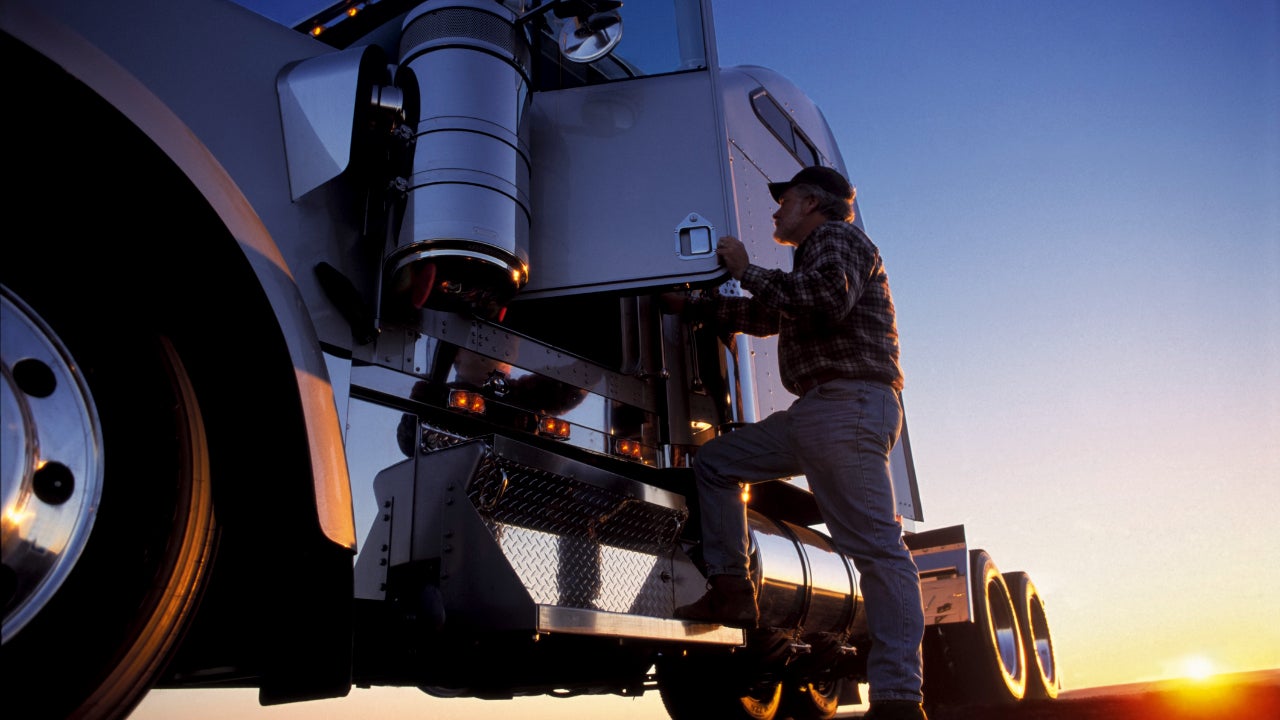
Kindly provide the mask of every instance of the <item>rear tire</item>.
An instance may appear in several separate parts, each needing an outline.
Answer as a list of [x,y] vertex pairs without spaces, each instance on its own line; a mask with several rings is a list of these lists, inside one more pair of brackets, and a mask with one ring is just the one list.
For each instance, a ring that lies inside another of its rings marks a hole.
[[813,681],[797,684],[787,683],[783,695],[782,716],[795,720],[830,720],[835,717],[838,709],[842,680],[838,678],[833,680]]
[[746,674],[737,670],[738,665],[733,658],[716,655],[663,658],[656,664],[658,688],[665,708],[673,720],[772,720],[778,715],[783,693],[782,683],[775,679],[762,679],[752,682]]
[[1043,601],[1036,587],[1027,573],[1016,571],[1003,574],[1016,610],[1027,668],[1026,698],[1031,699],[1057,699],[1060,689],[1060,678],[1058,673],[1055,648]]
[[[102,295],[71,299],[57,289],[46,295],[39,313],[5,288],[5,410],[22,416],[28,430],[24,463],[5,464],[5,517],[24,516],[39,522],[57,522],[64,503],[50,502],[48,492],[26,492],[40,482],[35,471],[74,444],[73,454],[82,458],[60,484],[73,502],[81,492],[100,496],[65,533],[82,551],[51,554],[52,572],[30,561],[31,551],[43,543],[33,529],[5,527],[4,566],[14,591],[6,583],[3,670],[6,686],[15,691],[7,702],[22,718],[126,718],[163,670],[197,602],[214,545],[213,507],[205,432],[192,386],[174,347],[164,337],[133,329],[139,319],[114,323],[110,300]],[[45,366],[54,382],[32,392],[20,382],[10,383],[10,368],[23,361]],[[9,332],[15,319],[22,323],[25,333],[18,338]]]
[[1027,663],[1015,607],[1004,579],[991,558],[984,550],[970,550],[970,589],[974,616],[971,621],[936,626],[925,636],[925,700],[930,707],[947,704],[1005,705],[1019,702],[1025,697],[1027,685]]

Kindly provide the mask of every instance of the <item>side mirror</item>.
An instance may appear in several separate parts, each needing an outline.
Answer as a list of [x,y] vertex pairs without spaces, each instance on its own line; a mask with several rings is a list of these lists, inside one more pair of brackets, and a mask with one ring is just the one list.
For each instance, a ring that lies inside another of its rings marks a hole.
[[563,24],[559,38],[559,46],[564,57],[572,62],[589,63],[608,55],[622,38],[622,26],[620,14],[615,10],[595,13],[582,17],[574,17]]
[[548,3],[527,12],[519,18],[518,24],[522,24],[533,18],[552,10],[556,17],[563,20],[558,40],[560,51],[567,60],[578,63],[591,63],[607,55],[616,47],[622,36],[622,21],[618,10],[623,4],[618,0],[553,0]]

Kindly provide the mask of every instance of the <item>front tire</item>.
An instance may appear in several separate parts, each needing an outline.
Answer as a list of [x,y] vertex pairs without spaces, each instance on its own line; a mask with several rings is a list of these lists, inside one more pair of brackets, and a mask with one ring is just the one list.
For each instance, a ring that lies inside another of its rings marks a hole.
[[[177,352],[166,338],[136,328],[137,319],[113,324],[110,303],[105,297],[71,299],[55,290],[28,304],[14,292],[2,287],[4,303],[5,414],[22,419],[24,431],[6,438],[5,454],[11,456],[10,440],[21,435],[20,462],[4,464],[4,681],[25,699],[19,713],[23,718],[86,718],[106,720],[127,717],[162,671],[196,605],[213,549],[215,535],[207,442],[195,394]],[[61,524],[69,552],[49,552],[45,568],[31,557],[51,540],[34,529]],[[41,475],[52,463],[64,466],[52,492]],[[68,505],[83,510],[69,523],[62,517]]]

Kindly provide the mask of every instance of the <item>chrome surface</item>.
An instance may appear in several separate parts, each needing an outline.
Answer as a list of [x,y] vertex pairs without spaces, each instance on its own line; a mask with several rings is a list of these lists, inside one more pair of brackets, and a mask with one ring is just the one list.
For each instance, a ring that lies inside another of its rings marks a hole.
[[103,482],[101,429],[91,394],[70,353],[40,317],[7,289],[0,286],[0,416],[0,472],[3,484],[3,543],[0,552],[6,573],[13,573],[15,588],[4,609],[2,640],[7,642],[49,602],[78,560],[92,529]]
[[733,199],[711,30],[698,11],[697,3],[629,3],[623,8],[628,36],[608,58],[624,58],[637,74],[586,86],[550,87],[545,79],[533,99],[532,141],[538,157],[532,169],[532,223],[530,241],[530,278],[520,297],[536,298],[602,291],[670,287],[673,283],[711,281],[724,274],[712,253],[683,258],[673,248],[672,230],[692,214],[705,219],[707,224],[733,235],[736,226],[730,216]]
[[907,534],[905,538],[919,572],[922,600],[926,625],[937,625],[970,621],[974,612],[969,573],[969,554],[963,525],[940,528],[921,533]]
[[[521,494],[508,496],[492,514],[495,520],[561,531],[574,527],[582,531],[590,528],[592,537],[603,543],[650,552],[665,551],[673,546],[689,513],[684,496],[624,477],[603,469],[500,436],[491,441],[490,467],[503,469],[519,480],[524,490]],[[491,479],[480,473],[468,487],[468,495],[479,493]]]
[[591,63],[609,54],[622,39],[622,19],[616,13],[607,13],[617,20],[603,29],[592,31],[577,18],[572,18],[562,24],[559,36],[559,47],[565,58],[575,63]]
[[[604,545],[590,539],[552,533],[511,525],[495,523],[491,526],[495,541],[535,603],[654,617],[670,617],[673,607],[669,565],[662,556]],[[665,571],[668,581],[660,580]]]
[[757,572],[758,600],[762,625],[783,628],[800,628],[806,634],[817,633],[846,634],[850,632],[859,607],[859,597],[853,568],[848,560],[835,551],[830,538],[819,532],[787,522],[770,519],[755,511],[749,511],[749,525],[755,551],[753,560]]
[[1058,675],[1054,645],[1043,602],[1038,593],[1030,598],[1028,612],[1029,626],[1029,635],[1032,647],[1028,649],[1029,659],[1034,662],[1042,683],[1051,691],[1060,685],[1060,679]]
[[854,615],[859,611],[856,577],[851,561],[836,551],[831,538],[814,530],[789,523],[783,524],[795,535],[799,544],[804,550],[808,566],[810,590],[811,594],[803,625],[805,633],[823,632],[837,634],[847,632]]
[[[423,342],[430,342],[427,337],[435,337],[479,354],[559,381],[650,412],[656,412],[656,395],[652,385],[641,378],[615,371],[527,336],[512,332],[492,323],[447,313],[426,311],[422,316]],[[583,328],[583,332],[591,332],[590,328]]]
[[[610,454],[618,437],[641,441],[644,449],[639,461],[651,466],[665,466],[665,457],[658,446],[644,437],[645,428],[657,426],[653,385],[637,377],[608,370],[595,363],[484,322],[445,313],[423,312],[426,334],[383,332],[370,353],[363,353],[350,372],[352,394],[412,399],[427,402],[434,392],[450,388],[485,389],[486,403],[496,410],[490,417],[547,413],[570,423],[571,433],[565,443],[591,452]],[[529,429],[508,426],[506,430],[525,432]]]
[[716,237],[716,228],[706,220],[694,212],[679,223],[675,228],[676,246],[676,253],[683,259],[688,259],[705,256],[713,251]]
[[412,267],[428,261],[434,264],[434,287],[495,297],[500,304],[526,282],[530,218],[530,172],[528,119],[530,58],[528,45],[514,24],[516,15],[498,3],[476,0],[429,0],[407,14],[400,43],[398,81],[410,85],[419,105],[408,110],[417,123],[412,172],[402,225],[387,267],[393,291],[400,293],[411,283]]
[[1006,685],[1024,673],[1023,662],[1023,652],[1014,608],[1006,586],[998,574],[994,574],[988,579],[985,593],[990,605],[988,609],[990,624],[1001,672],[1006,677]]
[[697,623],[670,619],[620,614],[554,606],[538,605],[538,631],[553,633],[582,634],[608,637],[637,638],[726,645],[741,645],[745,644],[744,631],[713,624]]
[[[358,103],[366,102],[384,107],[394,114],[401,114],[403,98],[398,88],[390,87],[372,88],[370,82],[388,83],[390,79],[380,53],[373,47],[363,46],[306,60],[286,67],[278,77],[277,84],[291,194],[295,201],[313,189],[342,173],[349,166]],[[377,79],[367,77],[375,67],[380,71]]]

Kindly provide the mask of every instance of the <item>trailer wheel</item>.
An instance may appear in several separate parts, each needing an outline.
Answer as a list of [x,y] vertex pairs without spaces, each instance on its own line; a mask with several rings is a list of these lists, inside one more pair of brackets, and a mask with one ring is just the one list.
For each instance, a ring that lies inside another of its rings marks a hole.
[[970,550],[970,586],[974,616],[971,621],[938,626],[924,640],[926,705],[953,704],[1005,705],[1021,701],[1026,694],[1027,678],[1025,655],[1015,607],[1004,578],[989,555],[983,549]]
[[709,718],[728,720],[774,720],[782,703],[783,685],[777,679],[763,678],[754,681],[746,680],[735,669],[736,663],[719,656],[701,657],[688,656],[661,659],[656,665],[658,689],[665,708],[673,720],[705,720]]
[[1015,608],[1027,665],[1026,697],[1030,699],[1053,699],[1058,696],[1060,688],[1060,678],[1057,671],[1056,653],[1042,598],[1028,574],[1019,570],[1002,574],[1009,589]]
[[[213,515],[205,434],[191,384],[172,345],[162,338],[103,320],[112,317],[107,296],[46,303],[39,314],[6,287],[0,286],[3,371],[4,448],[3,645],[5,684],[33,701],[18,710],[23,718],[122,718],[129,714],[161,672],[196,601],[213,547]],[[61,287],[45,296],[73,295]]]
[[783,695],[783,710],[782,715],[793,720],[829,720],[835,717],[838,709],[842,680],[838,678],[795,684],[788,683]]

